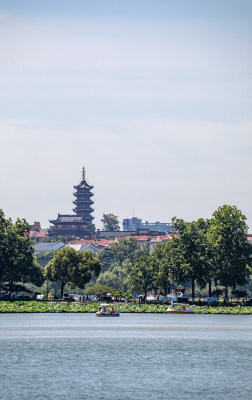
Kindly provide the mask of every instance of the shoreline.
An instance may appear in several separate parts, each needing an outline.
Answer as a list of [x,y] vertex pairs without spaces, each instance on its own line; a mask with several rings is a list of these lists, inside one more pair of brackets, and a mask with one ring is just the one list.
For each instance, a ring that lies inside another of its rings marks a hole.
[[[88,303],[66,302],[62,303],[31,301],[0,301],[0,314],[29,313],[73,313],[94,313],[98,311],[99,303]],[[193,306],[194,310],[194,314],[234,315],[252,315],[252,306],[245,306],[240,305],[232,307],[222,306],[213,307],[209,306]],[[143,313],[148,314],[161,313],[165,314],[168,307],[168,305],[151,304],[125,303],[110,303],[114,308],[119,309],[121,314],[126,313]],[[181,310],[183,305],[178,304],[174,305],[174,310]]]

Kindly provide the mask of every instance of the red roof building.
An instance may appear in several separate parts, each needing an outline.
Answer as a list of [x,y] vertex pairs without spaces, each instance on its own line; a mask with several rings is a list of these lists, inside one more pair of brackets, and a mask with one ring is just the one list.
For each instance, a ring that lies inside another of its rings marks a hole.
[[43,240],[41,239],[48,238],[48,236],[42,233],[35,231],[30,231],[29,233],[29,237],[32,241],[33,240],[37,242],[41,242]]

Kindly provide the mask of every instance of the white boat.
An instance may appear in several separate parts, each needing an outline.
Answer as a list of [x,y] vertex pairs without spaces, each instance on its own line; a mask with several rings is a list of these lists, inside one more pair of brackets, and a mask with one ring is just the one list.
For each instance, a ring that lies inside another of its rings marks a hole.
[[100,304],[98,311],[96,312],[96,316],[101,317],[119,317],[120,315],[120,311],[118,310],[116,310],[108,304]]
[[187,309],[184,305],[182,309],[178,310],[173,308],[173,301],[170,306],[168,308],[166,312],[166,313],[171,314],[194,314],[194,310],[193,307],[188,307]]

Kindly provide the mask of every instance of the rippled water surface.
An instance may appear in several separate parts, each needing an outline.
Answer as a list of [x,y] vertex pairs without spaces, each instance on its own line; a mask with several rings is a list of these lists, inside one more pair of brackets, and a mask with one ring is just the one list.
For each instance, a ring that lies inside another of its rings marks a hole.
[[33,399],[55,399],[126,400],[163,399],[180,400],[251,399],[252,383],[252,316],[233,315],[178,315],[156,314],[123,314],[118,318],[98,318],[93,314],[0,314],[0,354],[1,358],[0,381],[0,398],[5,400],[14,399],[24,400]]

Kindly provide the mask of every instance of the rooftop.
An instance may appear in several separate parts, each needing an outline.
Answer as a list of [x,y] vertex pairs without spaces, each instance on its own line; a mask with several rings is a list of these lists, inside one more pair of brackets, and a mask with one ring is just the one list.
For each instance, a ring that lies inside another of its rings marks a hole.
[[51,243],[40,243],[36,245],[35,244],[34,250],[35,252],[42,251],[54,251],[60,249],[66,245],[62,242],[53,242]]
[[50,220],[50,222],[55,222],[53,221],[62,222],[81,222],[85,221],[83,216],[82,215],[74,214],[70,215],[66,214],[58,214],[58,216],[56,220]]
[[30,231],[29,234],[30,239],[41,238],[41,239],[44,238],[48,238],[48,236],[44,234],[37,231]]

